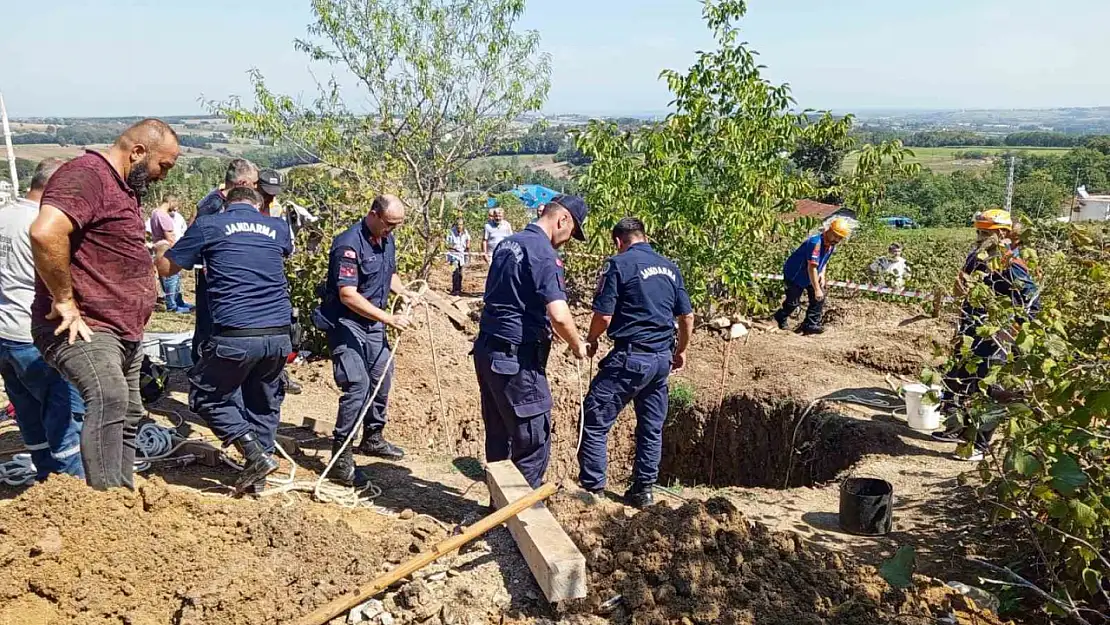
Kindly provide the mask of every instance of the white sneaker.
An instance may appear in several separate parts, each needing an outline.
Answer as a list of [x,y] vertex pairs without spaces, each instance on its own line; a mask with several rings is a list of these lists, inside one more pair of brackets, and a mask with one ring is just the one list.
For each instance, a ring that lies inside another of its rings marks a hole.
[[979,462],[983,461],[985,457],[984,452],[977,449],[972,452],[970,456],[965,457],[957,453],[953,454],[952,457],[955,460],[970,462]]

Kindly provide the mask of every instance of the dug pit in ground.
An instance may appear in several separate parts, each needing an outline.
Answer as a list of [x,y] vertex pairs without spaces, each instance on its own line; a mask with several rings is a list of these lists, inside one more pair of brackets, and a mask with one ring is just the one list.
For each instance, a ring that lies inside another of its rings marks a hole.
[[894,433],[869,422],[839,415],[822,402],[804,403],[794,399],[741,394],[726,398],[719,411],[695,407],[673,413],[665,426],[661,482],[691,485],[759,487],[779,489],[820,484],[837,478],[870,452],[895,450],[904,445]]

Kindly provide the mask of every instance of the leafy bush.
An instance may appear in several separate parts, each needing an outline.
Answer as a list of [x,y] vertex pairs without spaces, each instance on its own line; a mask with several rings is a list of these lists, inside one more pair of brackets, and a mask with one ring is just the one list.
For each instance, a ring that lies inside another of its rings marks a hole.
[[669,399],[669,411],[672,415],[690,410],[695,405],[696,399],[694,386],[686,382],[680,381],[675,381],[671,383]]
[[[1078,622],[1099,622],[1110,617],[1110,476],[1106,472],[1110,439],[1110,307],[1110,248],[1104,231],[1055,226],[1027,232],[1023,254],[1041,283],[1041,314],[1022,326],[1006,364],[993,368],[981,386],[996,384],[1017,396],[1003,411],[985,393],[976,397],[969,417],[973,428],[985,428],[1000,420],[997,452],[980,465],[981,477],[988,482],[987,496],[998,508],[999,517],[1019,519],[1027,532],[1022,536],[1045,572],[1039,580],[1051,598],[1046,607],[1052,614],[1069,614]],[[980,331],[982,336],[1011,326],[1014,313],[1009,300],[998,300],[980,284],[969,295],[989,308],[991,322]]]

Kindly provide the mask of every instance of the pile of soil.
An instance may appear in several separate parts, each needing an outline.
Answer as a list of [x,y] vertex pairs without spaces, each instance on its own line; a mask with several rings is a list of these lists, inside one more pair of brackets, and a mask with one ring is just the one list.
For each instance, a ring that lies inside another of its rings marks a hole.
[[381,573],[384,553],[409,551],[388,541],[412,539],[394,535],[373,540],[357,533],[344,521],[329,522],[306,512],[303,506],[286,507],[279,501],[237,501],[171,490],[158,478],[143,482],[135,492],[118,489],[108,492],[92,491],[80,480],[56,475],[45,483],[30,488],[3,508],[0,518],[0,624],[66,623],[73,625],[116,623],[135,625],[241,625],[285,622],[304,614]]
[[596,613],[605,603],[620,594],[621,599],[608,617],[610,622],[643,625],[685,624],[758,625],[924,625],[949,616],[962,625],[990,625],[1002,622],[937,582],[919,576],[915,580],[915,587],[907,591],[892,589],[871,566],[858,566],[847,556],[809,547],[794,533],[773,532],[760,524],[751,524],[727,499],[715,498],[671,508],[657,504],[629,518],[618,505],[585,503],[572,495],[559,495],[550,506],[587,558],[590,596],[568,607],[571,612]]

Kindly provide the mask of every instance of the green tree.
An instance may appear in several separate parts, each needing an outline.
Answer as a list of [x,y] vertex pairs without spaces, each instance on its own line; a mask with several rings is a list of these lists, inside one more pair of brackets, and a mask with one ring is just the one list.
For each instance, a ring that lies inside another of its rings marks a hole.
[[[661,252],[678,260],[694,305],[703,310],[713,307],[759,309],[767,305],[752,280],[752,272],[765,257],[770,242],[794,235],[806,224],[784,222],[779,215],[793,209],[795,199],[830,194],[844,194],[863,217],[881,203],[882,192],[891,173],[903,169],[901,158],[907,153],[899,143],[867,148],[861,160],[865,164],[843,184],[819,190],[819,174],[848,144],[852,118],[796,111],[787,85],[774,85],[763,78],[754,54],[741,40],[737,23],[747,11],[743,0],[712,0],[704,3],[703,15],[718,44],[717,50],[699,53],[696,62],[684,73],[668,70],[661,73],[673,95],[673,111],[663,122],[622,130],[614,122],[594,121],[577,134],[577,148],[590,163],[578,180],[593,210],[586,226],[592,234],[589,245],[597,253],[611,253],[608,231],[625,214],[641,217]],[[798,157],[811,167],[802,168],[790,159],[801,146],[808,153]],[[590,274],[590,266],[576,262],[575,272]]]
[[252,76],[257,104],[248,109],[235,99],[216,108],[232,122],[237,134],[274,140],[275,144],[289,146],[345,174],[344,180],[355,186],[348,195],[355,204],[363,204],[376,193],[391,190],[400,194],[415,212],[415,227],[400,235],[416,234],[420,241],[418,258],[408,259],[426,272],[442,245],[443,233],[439,227],[447,210],[448,182],[470,161],[508,140],[512,123],[523,113],[540,109],[549,89],[549,58],[539,51],[539,36],[535,31],[521,32],[514,28],[524,9],[524,0],[313,0],[314,21],[309,27],[310,38],[295,45],[315,60],[327,62],[357,79],[360,90],[358,101],[370,103],[366,114],[348,109],[333,76],[314,103],[304,107],[291,97],[274,94],[257,71]]
[[1013,208],[1035,220],[1047,219],[1059,216],[1061,207],[1064,200],[1068,195],[1068,190],[1055,182],[1051,173],[1045,170],[1034,170],[1030,175],[1015,185],[1013,203]]
[[[819,187],[825,189],[835,186],[838,182],[844,160],[854,144],[854,140],[849,134],[841,132],[842,127],[836,124],[830,113],[826,113],[814,123],[816,132],[806,133],[800,138],[791,156],[791,160],[801,169],[813,174]],[[811,120],[806,119],[807,126]]]

